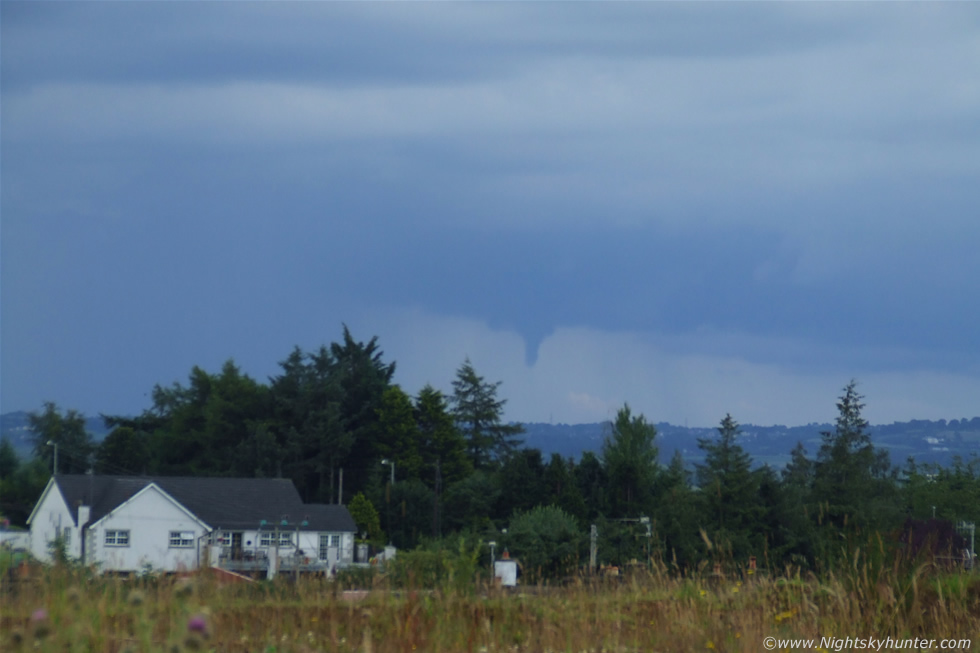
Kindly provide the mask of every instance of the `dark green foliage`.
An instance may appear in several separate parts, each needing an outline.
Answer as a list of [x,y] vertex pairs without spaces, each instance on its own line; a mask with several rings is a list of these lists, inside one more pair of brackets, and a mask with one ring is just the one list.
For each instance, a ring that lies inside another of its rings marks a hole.
[[433,508],[434,492],[417,478],[404,481],[398,481],[391,490],[391,522],[388,528],[391,542],[400,549],[411,548],[417,545],[422,538],[432,534],[433,526]]
[[51,476],[49,463],[40,457],[36,457],[26,462],[22,463],[9,475],[0,477],[0,513],[9,518],[14,525],[25,526],[27,519],[48,482]]
[[377,429],[374,445],[375,454],[394,461],[401,479],[419,480],[423,471],[423,453],[420,449],[421,441],[420,433],[415,419],[414,408],[409,396],[397,386],[391,386],[384,392],[378,412]]
[[[377,449],[378,420],[385,393],[389,387],[395,370],[395,363],[385,363],[376,336],[366,343],[355,341],[345,324],[343,331],[343,343],[332,343],[330,350],[335,366],[334,371],[341,390],[339,405],[339,415],[344,435],[350,443],[350,449],[345,468],[345,484],[356,491],[365,486],[371,471],[372,462],[383,457]],[[321,447],[322,455],[330,455],[329,447]]]
[[559,454],[553,453],[545,471],[544,478],[545,504],[557,506],[577,519],[584,525],[588,517],[588,509],[581,493],[575,477],[575,465],[571,459],[566,460]]
[[70,409],[64,413],[52,402],[45,402],[42,411],[28,413],[28,427],[32,434],[34,455],[45,459],[52,470],[55,447],[47,442],[57,443],[58,453],[58,468],[54,473],[65,474],[75,474],[84,473],[89,470],[94,447],[91,437],[86,431],[84,417],[74,409]]
[[265,421],[248,425],[246,437],[238,443],[235,454],[235,475],[241,477],[272,478],[281,476],[281,464],[284,458],[283,449],[275,437],[272,426]]
[[692,489],[690,475],[678,450],[662,474],[658,476],[655,490],[656,498],[652,515],[655,540],[653,544],[654,551],[660,555],[665,562],[679,569],[695,568],[704,558],[704,543],[699,534],[699,530],[702,526],[703,518],[699,503],[700,495]]
[[814,466],[812,461],[808,459],[806,450],[802,443],[798,442],[791,453],[791,460],[784,469],[782,473],[782,480],[788,486],[797,489],[802,495],[808,493],[813,481],[813,470]]
[[496,479],[487,471],[477,470],[467,478],[448,487],[442,499],[443,532],[468,529],[476,532],[480,532],[492,526],[490,516],[497,502],[500,492],[500,487]]
[[487,573],[486,567],[481,568],[480,559],[482,544],[479,540],[465,535],[441,540],[426,540],[413,551],[399,552],[386,574],[393,588],[436,588],[466,594],[472,594],[477,586],[475,582],[478,577]]
[[609,506],[611,515],[617,517],[638,517],[649,507],[657,469],[658,450],[654,443],[656,428],[645,420],[643,415],[633,416],[629,405],[625,404],[618,412],[602,445],[602,463],[609,481]]
[[420,448],[422,455],[422,480],[431,487],[440,491],[447,487],[468,477],[473,471],[472,464],[466,454],[466,444],[462,434],[456,427],[452,416],[449,411],[448,402],[442,393],[427,384],[421,389],[415,403],[415,418],[420,440]]
[[215,375],[195,366],[191,371],[187,387],[177,382],[169,387],[156,386],[153,391],[153,406],[141,423],[157,423],[148,441],[153,464],[150,473],[177,475],[233,475],[235,469],[239,444],[252,427],[270,414],[271,399],[267,388],[242,373],[230,359],[223,366],[220,373]]
[[601,514],[605,514],[608,509],[608,478],[601,462],[594,452],[588,451],[583,454],[580,462],[575,468],[573,473],[575,483],[585,503],[585,516],[587,520],[594,520]]
[[498,475],[500,491],[496,514],[504,517],[517,512],[526,511],[536,506],[546,503],[545,467],[540,450],[534,449],[520,449],[508,455],[502,462]]
[[502,382],[490,383],[476,373],[468,357],[458,370],[453,385],[454,392],[451,401],[456,424],[464,436],[471,461],[476,469],[486,469],[494,462],[500,460],[517,447],[521,441],[516,436],[523,432],[523,427],[517,424],[503,424],[503,410],[506,400],[497,398],[497,392]]
[[0,439],[0,479],[10,478],[20,466],[20,462],[16,452],[9,439]]
[[146,435],[127,426],[121,426],[113,429],[96,449],[95,456],[95,473],[110,475],[137,475],[146,473],[149,462],[149,448]]
[[273,402],[272,431],[276,436],[281,454],[281,474],[293,479],[302,496],[309,501],[315,500],[333,502],[335,498],[333,476],[336,469],[344,464],[352,446],[352,436],[344,428],[341,412],[341,403],[343,395],[337,364],[329,348],[323,347],[311,354],[305,354],[296,347],[287,359],[279,363],[284,373],[272,379],[271,392]]
[[822,433],[823,441],[814,470],[812,498],[821,510],[824,523],[835,529],[852,528],[873,529],[886,528],[898,518],[895,508],[895,483],[886,452],[875,448],[872,444],[867,422],[861,415],[863,397],[857,393],[856,382],[852,380],[846,387],[837,405],[839,413],[834,431]]
[[750,553],[756,556],[760,565],[766,564],[778,566],[788,563],[798,566],[809,566],[813,562],[815,553],[813,545],[815,534],[812,526],[794,488],[781,481],[775,471],[766,466],[755,472],[758,483],[758,498],[756,502],[759,512],[753,548]]
[[384,543],[385,536],[381,529],[378,511],[374,506],[361,492],[353,497],[348,505],[348,509],[358,528],[357,537],[365,538],[375,545],[380,545]]
[[717,429],[718,439],[698,439],[698,445],[706,454],[705,463],[697,467],[699,484],[704,510],[704,527],[717,549],[736,559],[742,559],[753,553],[759,553],[759,543],[754,536],[758,531],[761,508],[757,500],[759,478],[751,472],[751,458],[736,441],[739,431],[738,423],[728,413]]
[[539,506],[527,511],[516,514],[510,521],[506,540],[506,544],[512,556],[519,559],[524,576],[529,580],[560,577],[573,573],[579,565],[585,540],[582,530],[574,517],[554,506]]
[[974,454],[969,460],[955,457],[951,467],[944,468],[934,464],[916,466],[913,461],[903,470],[902,481],[903,507],[907,516],[916,519],[925,519],[934,518],[955,521],[967,521],[980,522],[980,456]]

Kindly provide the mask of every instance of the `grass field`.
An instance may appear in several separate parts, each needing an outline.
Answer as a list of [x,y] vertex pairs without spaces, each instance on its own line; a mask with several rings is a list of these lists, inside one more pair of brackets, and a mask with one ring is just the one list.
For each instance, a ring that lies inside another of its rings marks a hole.
[[478,584],[460,590],[388,590],[380,580],[373,589],[353,596],[329,581],[220,584],[209,578],[124,580],[94,576],[78,570],[36,568],[31,579],[14,582],[5,576],[0,616],[0,651],[235,651],[248,652],[575,651],[766,651],[765,638],[815,638],[813,647],[774,646],[775,650],[852,650],[845,638],[936,640],[931,650],[940,650],[941,639],[968,639],[947,650],[980,650],[980,574],[942,573],[925,564],[907,571],[873,570],[856,556],[853,564],[821,579],[792,572],[776,577],[744,572],[722,577],[707,574],[679,577],[656,571],[641,571],[628,578],[574,581],[561,587],[539,587],[505,591]]

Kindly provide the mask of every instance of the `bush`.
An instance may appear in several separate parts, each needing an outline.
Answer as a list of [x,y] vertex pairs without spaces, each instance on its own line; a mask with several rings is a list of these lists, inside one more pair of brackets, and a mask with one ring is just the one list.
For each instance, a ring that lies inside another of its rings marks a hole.
[[520,560],[523,573],[531,582],[552,578],[559,578],[573,573],[577,568],[584,537],[575,518],[556,506],[538,506],[529,511],[518,514],[511,520],[506,544],[511,553]]
[[430,544],[428,548],[418,548],[412,551],[399,552],[388,568],[390,581],[394,587],[427,588],[440,588],[462,593],[471,593],[475,588],[480,568],[479,561],[480,543],[469,543],[461,536],[456,542],[455,549],[445,547],[440,543]]

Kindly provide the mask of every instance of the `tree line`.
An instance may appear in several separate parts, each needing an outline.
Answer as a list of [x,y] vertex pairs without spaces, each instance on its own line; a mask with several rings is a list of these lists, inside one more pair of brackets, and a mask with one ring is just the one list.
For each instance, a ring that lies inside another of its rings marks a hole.
[[499,382],[488,382],[466,359],[457,370],[448,396],[428,385],[412,397],[392,381],[396,363],[386,361],[376,339],[358,342],[345,326],[341,340],[309,353],[295,347],[266,384],[251,379],[230,360],[215,374],[194,366],[187,382],[153,388],[152,405],[137,417],[103,415],[110,432],[98,446],[87,436],[82,415],[49,403],[28,417],[34,440],[34,459],[21,464],[7,442],[0,449],[0,501],[5,514],[22,523],[47,480],[58,443],[57,473],[263,477],[290,477],[306,502],[346,502],[367,539],[407,548],[455,533],[498,541],[548,575],[565,574],[588,558],[590,527],[597,527],[599,561],[613,564],[657,558],[682,570],[711,562],[745,563],[750,556],[775,568],[790,564],[811,568],[829,564],[848,547],[874,534],[896,534],[909,519],[980,520],[980,458],[956,459],[951,467],[909,463],[899,471],[872,441],[855,381],[848,383],[838,401],[836,422],[812,457],[799,443],[784,470],[756,465],[739,443],[740,427],[731,414],[722,417],[715,436],[697,440],[705,460],[692,468],[678,453],[669,461],[660,460],[655,426],[625,404],[607,426],[602,447],[575,460],[520,445],[521,425],[505,422]]

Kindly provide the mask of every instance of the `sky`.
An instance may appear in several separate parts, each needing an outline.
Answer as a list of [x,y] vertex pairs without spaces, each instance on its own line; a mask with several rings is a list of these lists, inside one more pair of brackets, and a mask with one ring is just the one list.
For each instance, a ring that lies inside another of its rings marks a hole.
[[412,395],[427,383],[446,391],[466,357],[485,380],[499,382],[509,421],[575,423],[609,420],[625,402],[652,421],[711,427],[729,412],[740,423],[796,425],[834,420],[841,388],[856,378],[871,423],[980,416],[980,5],[973,3],[650,3],[4,2],[0,17],[0,411],[37,410],[47,400],[88,414],[136,414],[148,408],[153,385],[185,382],[195,364],[215,373],[230,358],[252,377],[265,382],[296,345],[307,352],[341,338],[344,323],[359,341],[377,337],[386,360],[397,362],[395,381]]

